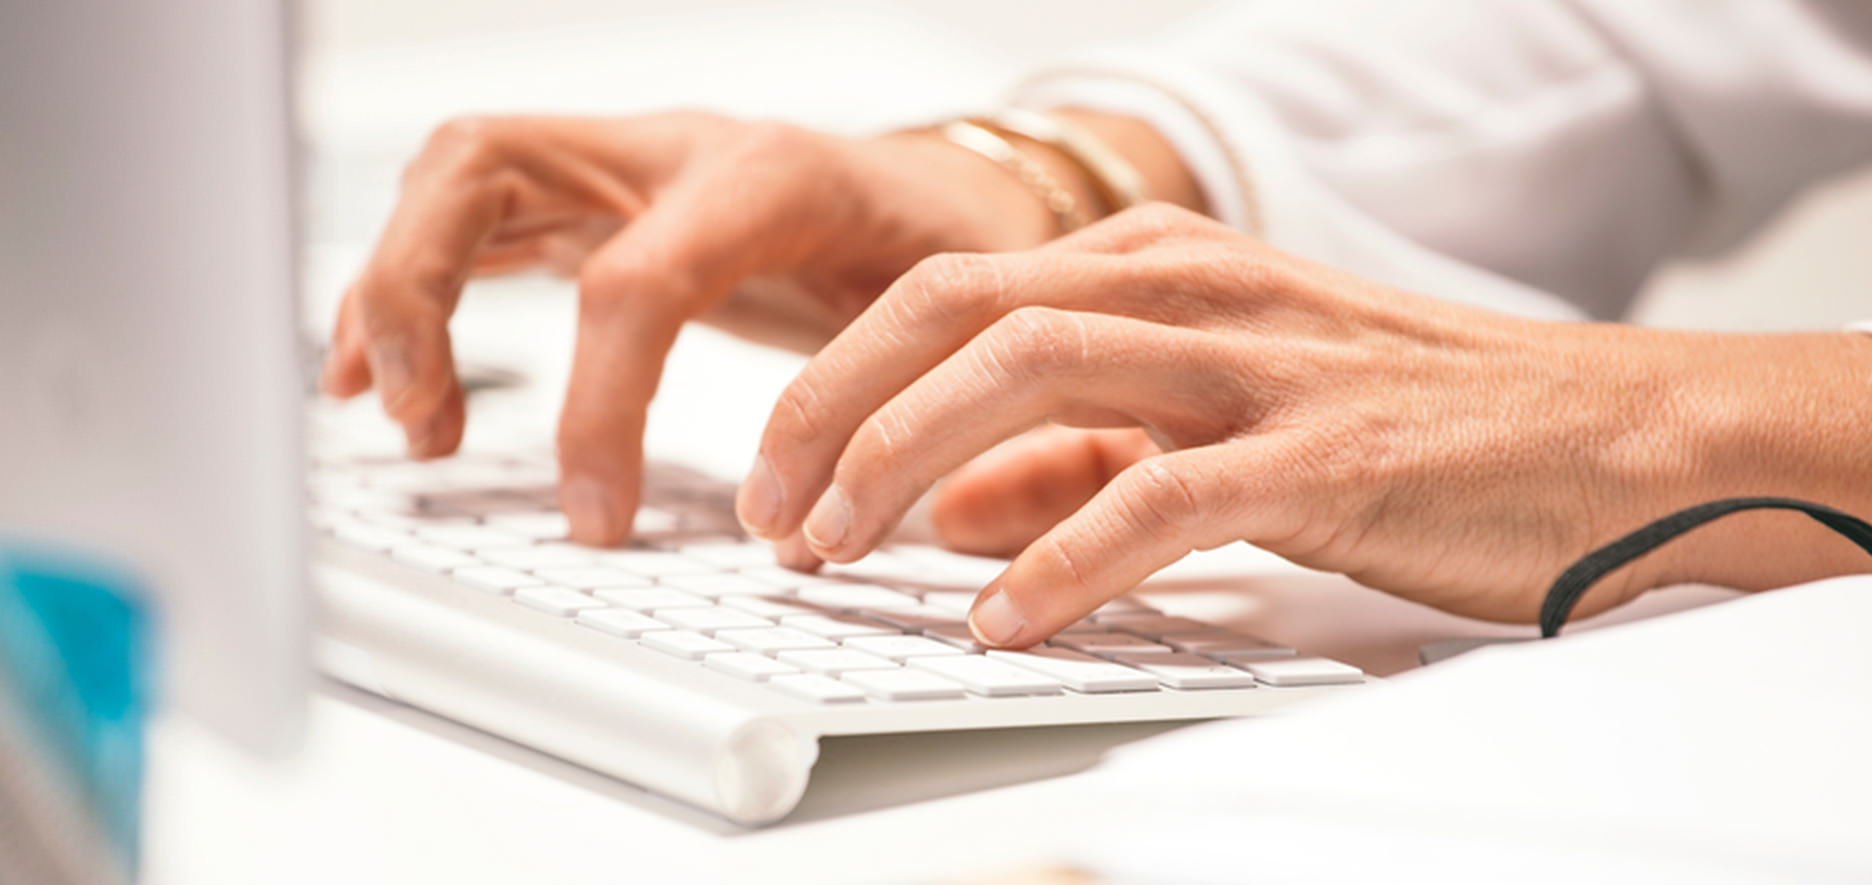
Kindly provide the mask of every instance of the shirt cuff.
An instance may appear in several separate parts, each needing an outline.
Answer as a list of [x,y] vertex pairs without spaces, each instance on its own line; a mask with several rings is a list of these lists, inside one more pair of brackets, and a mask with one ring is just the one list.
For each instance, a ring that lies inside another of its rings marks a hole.
[[1846,328],[1850,331],[1857,331],[1872,334],[1872,319],[1849,324]]

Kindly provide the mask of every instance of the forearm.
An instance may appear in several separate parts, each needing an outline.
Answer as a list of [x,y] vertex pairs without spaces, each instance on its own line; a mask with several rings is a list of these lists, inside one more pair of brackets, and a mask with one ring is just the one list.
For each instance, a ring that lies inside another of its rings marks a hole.
[[[1674,490],[1665,493],[1654,515],[1661,516],[1671,508],[1719,498],[1761,495],[1788,496],[1826,504],[1855,515],[1872,516],[1872,335],[1854,334],[1690,336],[1663,421],[1675,428],[1676,441],[1667,447]],[[1767,589],[1842,574],[1872,570],[1872,560],[1856,546],[1799,513],[1764,511],[1731,516],[1689,535],[1660,552],[1654,583],[1704,582],[1746,589]]]

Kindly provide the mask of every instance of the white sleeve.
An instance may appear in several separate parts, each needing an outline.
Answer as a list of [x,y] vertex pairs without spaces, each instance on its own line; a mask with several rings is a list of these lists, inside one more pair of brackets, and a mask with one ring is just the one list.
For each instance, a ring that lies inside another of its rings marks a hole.
[[1542,312],[1534,291],[1555,293],[1597,317],[1617,317],[1653,269],[1671,257],[1729,249],[1811,184],[1872,160],[1872,3],[1865,0],[1396,0],[1272,0],[1220,8],[1152,42],[1043,70],[1016,91],[1014,101],[1039,106],[1076,106],[1132,114],[1154,123],[1194,170],[1215,214],[1290,251],[1394,282],[1519,310]]

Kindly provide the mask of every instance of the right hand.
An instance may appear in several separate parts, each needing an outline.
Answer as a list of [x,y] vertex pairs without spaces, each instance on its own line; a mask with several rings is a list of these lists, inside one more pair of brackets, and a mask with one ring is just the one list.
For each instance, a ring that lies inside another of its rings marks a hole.
[[916,261],[938,252],[1030,248],[1055,234],[1053,217],[1021,184],[992,164],[929,135],[850,140],[775,123],[751,123],[695,112],[624,119],[500,118],[458,120],[439,128],[404,175],[401,199],[366,266],[343,300],[322,384],[328,394],[348,398],[376,386],[387,413],[404,428],[412,457],[449,455],[461,442],[465,411],[446,326],[467,281],[477,275],[540,267],[577,277],[580,316],[572,373],[559,427],[560,498],[576,541],[607,546],[627,539],[638,501],[644,418],[666,355],[684,321],[699,318],[772,342],[815,345],[828,340]]

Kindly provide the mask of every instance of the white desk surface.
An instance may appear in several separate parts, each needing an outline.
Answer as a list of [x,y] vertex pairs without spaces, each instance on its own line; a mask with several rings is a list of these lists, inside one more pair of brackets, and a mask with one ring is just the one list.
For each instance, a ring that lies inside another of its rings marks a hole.
[[[1098,771],[1086,771],[1104,748],[1155,733],[1162,725],[856,739],[828,747],[801,810],[779,826],[753,831],[472,730],[330,683],[311,699],[310,728],[300,755],[271,766],[237,756],[189,722],[161,721],[153,733],[146,880],[154,885],[206,885],[210,883],[732,881],[837,883],[943,880],[1030,860],[1122,810],[1102,801]],[[360,256],[359,227],[386,206],[395,163],[431,120],[472,107],[618,107],[659,103],[624,77],[594,78],[591,64],[628,64],[652,43],[668,58],[674,42],[660,24],[605,52],[570,52],[558,42],[482,47],[505,67],[492,71],[471,53],[440,51],[405,58],[313,59],[306,112],[330,168],[314,170],[314,181],[345,192],[312,194],[317,241],[307,253],[306,315],[320,325]],[[1449,637],[1531,632],[1452,618],[1240,548],[1187,563],[1153,584],[1152,598],[1169,611],[1209,617],[1390,675],[1412,666],[1419,644]],[[942,103],[979,101],[1006,72],[926,33],[913,42],[873,41],[882,57],[865,62],[872,81],[856,86],[797,47],[757,78],[726,76],[691,81],[661,101],[766,108],[794,117],[914,115]],[[799,361],[700,331],[682,340],[652,416],[649,445],[730,479],[744,470],[772,399]],[[570,335],[570,307],[562,286],[521,280],[472,294],[457,328],[462,358],[527,366],[545,391],[558,390]],[[775,23],[743,18],[729,31],[717,31],[709,52],[745,58],[770,46]],[[550,439],[552,397],[543,397],[534,420],[472,426],[470,443],[508,437],[543,444]],[[1603,623],[1723,598],[1721,591],[1687,588],[1652,595]],[[933,47],[951,73],[933,84],[909,47]],[[786,23],[787,33],[823,35],[828,18],[803,16]],[[526,88],[544,82],[584,84],[547,102]],[[865,89],[897,97],[891,104],[857,101]],[[517,83],[499,70],[532,71]]]

